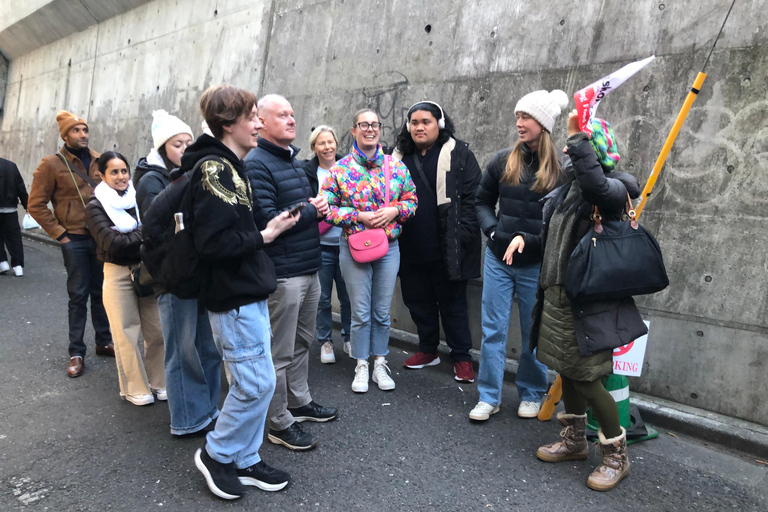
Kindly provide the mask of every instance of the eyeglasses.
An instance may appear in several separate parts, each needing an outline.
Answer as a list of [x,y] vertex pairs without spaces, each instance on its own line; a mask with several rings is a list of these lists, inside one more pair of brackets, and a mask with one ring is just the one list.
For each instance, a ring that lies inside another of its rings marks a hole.
[[375,131],[379,131],[383,123],[377,122],[370,123],[366,122],[359,122],[358,124],[357,122],[357,127],[364,131],[366,131],[370,128],[371,128]]

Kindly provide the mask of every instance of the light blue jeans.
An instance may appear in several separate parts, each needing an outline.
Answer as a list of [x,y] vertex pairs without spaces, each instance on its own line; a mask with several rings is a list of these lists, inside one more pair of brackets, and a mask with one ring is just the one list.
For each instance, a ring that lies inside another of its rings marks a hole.
[[336,284],[337,294],[340,304],[341,323],[342,327],[341,332],[343,341],[349,341],[350,337],[351,319],[350,301],[348,295],[345,282],[340,269],[339,260],[340,251],[339,246],[321,245],[322,265],[318,273],[321,289],[321,293],[317,311],[316,328],[316,337],[321,345],[326,342],[333,343],[332,336],[333,321],[332,316],[332,295],[334,280]]
[[164,367],[172,434],[181,435],[196,432],[204,428],[219,415],[218,404],[220,395],[221,367],[221,357],[214,342],[207,313],[198,314],[198,303],[196,299],[186,300],[181,299],[169,293],[159,295],[157,300],[165,346],[165,356]]
[[400,262],[399,246],[397,241],[390,242],[387,254],[382,258],[370,263],[358,263],[352,258],[347,241],[341,236],[340,243],[340,267],[346,283],[351,307],[351,356],[356,359],[367,359],[371,356],[387,356],[390,330],[390,308]]
[[238,468],[246,468],[260,461],[259,450],[262,443],[268,408],[275,389],[276,378],[271,356],[271,333],[267,301],[263,300],[221,313],[208,312],[215,343],[229,369],[231,376],[230,386],[214,431],[208,433],[206,448],[210,456],[215,460],[222,463],[234,462]]
[[514,295],[517,294],[519,311],[522,345],[517,374],[515,380],[520,400],[540,402],[547,390],[547,367],[538,361],[530,350],[529,339],[532,320],[532,311],[535,303],[540,264],[511,266],[498,259],[491,250],[486,248],[484,268],[482,300],[482,341],[478,377],[479,400],[494,406],[500,406],[506,356],[506,348]]

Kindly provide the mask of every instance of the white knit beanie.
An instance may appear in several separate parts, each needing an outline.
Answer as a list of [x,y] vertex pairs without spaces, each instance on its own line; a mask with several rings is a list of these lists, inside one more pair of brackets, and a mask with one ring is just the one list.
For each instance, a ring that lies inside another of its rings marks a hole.
[[194,138],[191,128],[185,123],[177,117],[169,114],[164,109],[153,111],[153,121],[151,129],[151,133],[153,138],[154,148],[158,150],[170,139],[176,135],[183,133],[188,134]]
[[541,124],[548,132],[552,132],[556,119],[568,106],[569,100],[568,96],[564,91],[556,89],[550,92],[543,90],[534,91],[522,97],[517,103],[514,110],[515,114],[519,112],[523,112],[528,114]]

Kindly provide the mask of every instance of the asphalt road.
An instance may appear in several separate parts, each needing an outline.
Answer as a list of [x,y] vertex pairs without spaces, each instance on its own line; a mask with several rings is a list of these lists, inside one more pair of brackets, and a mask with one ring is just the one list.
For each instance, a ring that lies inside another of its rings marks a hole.
[[503,510],[653,511],[672,510],[768,510],[768,467],[746,454],[728,451],[664,431],[658,439],[630,446],[631,474],[614,492],[596,493],[584,484],[598,457],[594,448],[589,461],[551,465],[536,460],[535,451],[540,444],[554,440],[560,429],[554,424],[516,418],[517,396],[513,386],[505,386],[503,410],[484,424],[471,424],[466,416],[478,398],[475,385],[455,384],[449,363],[422,371],[405,371],[401,365],[407,354],[394,346],[389,358],[397,389],[387,394],[374,387],[365,395],[352,394],[353,361],[338,353],[336,365],[320,365],[318,347],[313,345],[310,374],[311,393],[318,403],[340,407],[340,418],[328,424],[310,424],[305,427],[322,439],[317,450],[298,454],[265,442],[260,453],[266,462],[291,472],[293,480],[285,491],[270,494],[254,488],[241,500],[225,503],[211,495],[193,462],[193,452],[204,443],[202,439],[177,439],[170,436],[168,410],[164,402],[141,408],[120,400],[114,360],[93,355],[93,331],[85,334],[89,350],[86,373],[78,379],[66,379],[67,343],[65,274],[59,248],[25,240],[26,265],[24,278],[0,277],[0,510],[135,510],[216,510],[347,511],[434,510],[438,511]]

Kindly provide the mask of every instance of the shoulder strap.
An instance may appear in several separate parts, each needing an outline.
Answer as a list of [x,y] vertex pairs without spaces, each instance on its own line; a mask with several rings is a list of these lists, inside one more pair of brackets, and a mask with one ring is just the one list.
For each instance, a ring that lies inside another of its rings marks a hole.
[[384,165],[383,169],[385,176],[385,207],[389,207],[390,199],[390,189],[391,169],[391,165],[393,158],[389,155],[384,155]]
[[427,178],[423,170],[423,167],[419,157],[418,152],[413,153],[414,164],[419,175],[422,181],[433,196],[436,196],[435,190],[433,188],[430,182]]
[[[59,151],[57,154],[65,164],[67,167],[73,180],[74,185],[83,206],[85,209],[86,205],[84,199],[79,189],[79,186],[76,181],[74,177],[73,171],[68,162]],[[89,177],[86,180],[79,171],[77,168],[78,175],[86,181],[90,185],[95,189],[96,185]]]
[[81,170],[76,167],[73,169],[69,164],[65,157],[58,151],[57,154],[61,160],[65,163],[71,175],[72,173],[76,174],[82,179],[90,186],[94,189],[97,185],[87,174],[82,172]]

